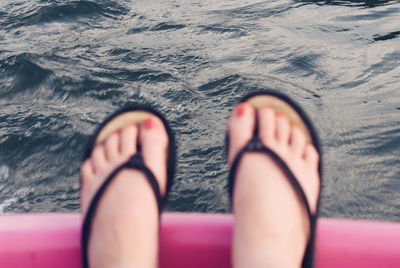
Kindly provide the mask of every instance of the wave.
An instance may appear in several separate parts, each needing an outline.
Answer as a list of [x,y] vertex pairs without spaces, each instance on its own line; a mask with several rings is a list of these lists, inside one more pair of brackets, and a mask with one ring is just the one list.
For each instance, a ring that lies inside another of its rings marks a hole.
[[231,38],[237,38],[248,35],[248,32],[244,29],[240,27],[236,27],[221,25],[216,24],[214,25],[206,25],[201,27],[201,32],[207,33],[224,34],[229,34]]
[[1,214],[5,213],[8,207],[13,204],[17,201],[17,198],[10,198],[5,200],[1,203],[0,204],[0,214]]
[[176,24],[165,22],[161,23],[160,23],[154,26],[145,27],[133,28],[127,31],[129,32],[126,33],[130,34],[134,34],[141,33],[147,31],[159,31],[178,30],[186,27],[186,25],[182,24]]
[[313,0],[297,0],[297,2],[307,3],[321,5],[332,5],[343,6],[358,7],[373,8],[375,7],[388,5],[397,3],[399,1],[391,0],[327,0],[323,1]]
[[0,182],[2,182],[8,179],[10,175],[10,171],[8,166],[6,165],[0,165]]
[[101,3],[98,3],[90,1],[72,1],[70,2],[53,2],[25,11],[21,7],[17,12],[13,11],[12,14],[5,15],[0,13],[0,17],[4,17],[7,19],[0,25],[8,29],[14,29],[14,28],[58,21],[68,22],[77,20],[79,18],[91,18],[106,17],[115,19],[120,16],[128,13],[129,9],[115,2],[109,1]]
[[127,81],[149,81],[154,82],[167,81],[174,80],[175,78],[172,74],[156,70],[143,69],[135,70],[129,70],[121,69],[121,70],[110,72],[102,72],[94,73],[95,76],[102,77],[110,78],[114,80]]
[[41,67],[34,62],[34,55],[27,53],[22,53],[22,54],[11,56],[4,59],[0,60],[0,80],[3,85],[2,90],[0,90],[0,96],[13,92],[17,92],[24,91],[28,89],[33,88],[44,82],[49,76],[53,74],[50,70]]
[[376,41],[381,41],[393,39],[400,37],[400,31],[394,31],[396,32],[391,32],[387,34],[381,35],[378,34],[373,36],[373,40]]

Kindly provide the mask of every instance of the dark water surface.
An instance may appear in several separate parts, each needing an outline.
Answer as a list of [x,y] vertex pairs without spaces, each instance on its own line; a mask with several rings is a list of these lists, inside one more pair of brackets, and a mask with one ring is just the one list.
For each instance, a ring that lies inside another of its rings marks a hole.
[[226,179],[227,175],[223,144],[227,118],[234,103],[246,93],[265,87],[275,88],[292,96],[306,108],[320,131],[325,153],[325,177],[322,208],[322,216],[391,220],[400,220],[400,1],[238,1],[139,1],[1,0],[0,5],[0,212],[75,211],[79,210],[79,186],[78,169],[86,140],[98,123],[112,111],[132,101],[150,102],[166,113],[178,135],[179,168],[168,210],[229,212]]

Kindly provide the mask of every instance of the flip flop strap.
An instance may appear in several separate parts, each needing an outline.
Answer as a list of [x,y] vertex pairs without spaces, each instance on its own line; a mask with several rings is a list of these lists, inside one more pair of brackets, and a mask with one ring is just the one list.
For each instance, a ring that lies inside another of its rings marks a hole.
[[271,157],[279,166],[285,174],[292,186],[295,190],[303,204],[307,214],[309,220],[310,226],[310,233],[309,242],[307,246],[303,261],[302,267],[311,267],[314,244],[315,228],[316,222],[316,218],[311,212],[310,206],[308,202],[307,198],[299,182],[291,170],[282,158],[270,149],[264,146],[261,141],[258,135],[255,134],[251,140],[242,148],[236,156],[232,164],[229,175],[229,190],[230,198],[232,199],[235,181],[235,178],[239,164],[242,158],[246,152],[259,152],[264,153]]
[[161,207],[162,199],[160,189],[157,181],[154,175],[148,167],[144,164],[140,151],[133,156],[126,162],[115,169],[103,183],[98,190],[92,200],[90,204],[83,223],[82,232],[83,233],[82,240],[82,246],[83,268],[89,268],[88,255],[87,256],[88,249],[89,239],[91,231],[91,225],[94,218],[99,203],[105,191],[116,176],[123,169],[134,169],[143,172],[149,183],[154,193],[156,199],[159,215],[161,212]]

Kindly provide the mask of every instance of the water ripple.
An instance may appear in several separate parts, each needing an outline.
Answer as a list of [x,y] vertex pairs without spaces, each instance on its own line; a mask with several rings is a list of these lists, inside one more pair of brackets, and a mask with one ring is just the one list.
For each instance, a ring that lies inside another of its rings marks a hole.
[[382,35],[378,34],[373,36],[373,40],[376,41],[382,41],[387,40],[394,39],[400,36],[400,31],[393,31],[395,32],[391,32],[387,34]]
[[343,0],[328,0],[324,1],[314,0],[295,0],[298,2],[302,2],[311,3],[319,5],[336,5],[340,6],[359,7],[372,8],[382,6],[389,5],[397,3],[397,1],[395,0]]
[[26,53],[15,56],[13,56],[0,60],[0,81],[4,81],[4,88],[0,92],[0,96],[3,96],[8,93],[14,93],[23,91],[31,89],[36,87],[45,81],[52,73],[52,71],[41,67],[32,61],[32,55]]
[[307,110],[321,134],[326,170],[321,211],[323,216],[400,220],[399,140],[400,52],[398,44],[400,5],[399,1],[312,1],[290,0],[246,2],[240,0],[191,2],[179,1],[48,0],[36,1],[0,1],[0,212],[43,211],[77,211],[79,207],[79,167],[85,143],[98,123],[117,108],[137,101],[150,103],[166,114],[177,135],[178,155],[178,172],[167,210],[228,212],[227,175],[224,141],[228,118],[233,106],[246,93],[265,88],[275,88],[294,97]]
[[62,21],[64,22],[73,21],[81,17],[88,18],[104,17],[116,19],[118,16],[127,14],[129,10],[116,2],[108,1],[102,1],[102,3],[98,3],[90,1],[51,1],[48,3],[41,3],[40,5],[28,10],[21,9],[16,14],[0,13],[0,18],[5,16],[6,20],[0,24],[0,25],[9,29],[13,29],[24,26],[34,25],[54,22],[57,21]]
[[186,27],[186,25],[180,24],[176,24],[164,22],[162,23],[160,23],[154,26],[142,27],[129,29],[127,33],[128,34],[135,34],[150,31],[158,32],[159,31],[166,31],[177,30],[182,29]]

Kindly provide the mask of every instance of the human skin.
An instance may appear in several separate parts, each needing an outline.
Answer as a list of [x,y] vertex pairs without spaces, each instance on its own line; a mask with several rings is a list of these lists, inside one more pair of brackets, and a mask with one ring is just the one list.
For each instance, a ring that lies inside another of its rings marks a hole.
[[[265,154],[257,152],[248,152],[242,158],[237,171],[233,196],[234,223],[233,246],[233,263],[235,268],[246,267],[300,267],[307,244],[309,235],[309,221],[304,206],[284,173],[271,157]],[[319,178],[318,167],[319,155],[312,144],[307,144],[305,135],[299,128],[290,125],[289,120],[284,116],[267,107],[256,110],[250,104],[242,103],[235,107],[229,122],[229,131],[230,143],[228,162],[230,164],[240,149],[244,147],[252,137],[257,113],[259,131],[258,134],[262,143],[281,157],[286,163],[297,178],[305,193],[311,207],[311,211],[315,213],[319,190]]]

